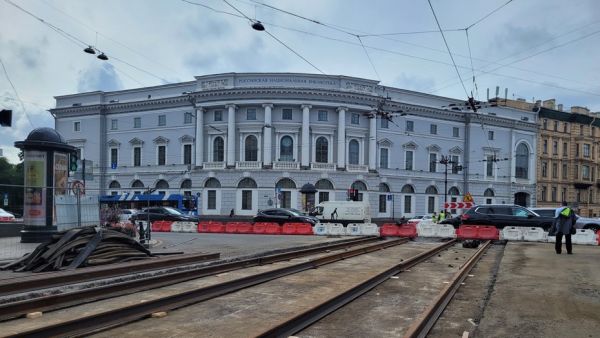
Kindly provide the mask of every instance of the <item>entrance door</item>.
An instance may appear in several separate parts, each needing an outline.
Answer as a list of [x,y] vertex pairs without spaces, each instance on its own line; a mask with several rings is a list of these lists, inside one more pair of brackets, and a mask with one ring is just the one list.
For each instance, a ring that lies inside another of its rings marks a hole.
[[525,207],[528,207],[529,195],[528,193],[523,192],[519,192],[514,195],[514,204]]

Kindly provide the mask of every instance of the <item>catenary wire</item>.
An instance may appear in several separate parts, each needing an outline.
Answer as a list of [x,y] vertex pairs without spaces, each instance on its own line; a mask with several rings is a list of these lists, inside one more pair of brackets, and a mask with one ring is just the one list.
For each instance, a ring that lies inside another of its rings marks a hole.
[[2,58],[0,58],[0,63],[2,66],[4,73],[14,92],[16,97],[18,100],[21,106],[23,113],[26,117],[30,124],[33,129],[35,127],[34,126],[28,114],[23,102],[20,97],[16,88],[11,80]]
[[370,56],[362,41],[361,37],[358,35],[356,35],[356,37],[360,43],[360,44],[362,47],[374,72],[377,77],[377,78],[381,83],[381,78]]

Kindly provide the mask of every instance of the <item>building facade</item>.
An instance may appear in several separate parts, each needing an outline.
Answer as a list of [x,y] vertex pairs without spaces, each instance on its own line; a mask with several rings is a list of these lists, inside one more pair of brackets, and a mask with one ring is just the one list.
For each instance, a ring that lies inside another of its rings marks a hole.
[[[182,193],[200,196],[199,213],[253,215],[259,210],[273,205],[303,209],[305,204],[299,190],[306,182],[315,185],[317,192],[311,204],[327,200],[346,200],[348,189],[359,189],[359,198],[370,202],[373,217],[412,216],[440,210],[447,194],[447,201],[461,201],[464,194],[469,191],[478,203],[515,203],[532,207],[536,200],[537,116],[535,112],[507,107],[488,107],[477,113],[443,108],[463,101],[378,85],[377,81],[343,76],[279,73],[228,73],[196,77],[195,81],[122,91],[81,93],[56,97],[56,108],[52,109],[57,129],[71,145],[77,147],[81,157],[92,162],[93,176],[86,183],[88,191],[103,194],[141,193],[149,187],[163,194]],[[391,119],[384,118],[377,107],[382,105],[385,111],[394,113]],[[442,156],[456,163],[446,166],[441,163]]]

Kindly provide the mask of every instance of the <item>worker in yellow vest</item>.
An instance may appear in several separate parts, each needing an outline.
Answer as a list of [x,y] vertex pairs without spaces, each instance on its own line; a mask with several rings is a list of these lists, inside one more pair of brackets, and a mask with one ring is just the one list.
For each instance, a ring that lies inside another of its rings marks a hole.
[[438,216],[435,211],[434,211],[431,217],[432,218],[432,222],[437,223],[438,223]]

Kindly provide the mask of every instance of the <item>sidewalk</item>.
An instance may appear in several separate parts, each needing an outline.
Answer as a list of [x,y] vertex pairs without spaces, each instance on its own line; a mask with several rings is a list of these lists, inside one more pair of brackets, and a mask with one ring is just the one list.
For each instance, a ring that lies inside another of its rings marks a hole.
[[11,260],[22,257],[24,255],[33,251],[40,243],[20,243],[21,238],[20,237],[8,237],[0,238],[0,262],[5,261]]

